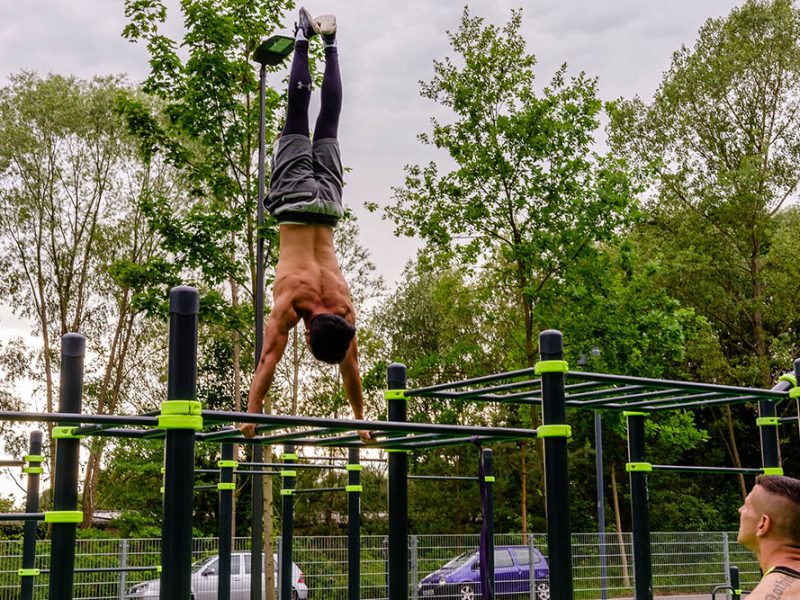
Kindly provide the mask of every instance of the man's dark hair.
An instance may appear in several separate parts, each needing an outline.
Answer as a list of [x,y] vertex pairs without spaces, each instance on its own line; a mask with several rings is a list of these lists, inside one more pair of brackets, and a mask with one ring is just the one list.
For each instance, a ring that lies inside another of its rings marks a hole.
[[316,316],[312,319],[309,326],[310,344],[311,350],[314,357],[329,364],[338,364],[344,359],[350,344],[356,333],[356,328],[343,318],[337,315],[327,313]]
[[788,510],[792,514],[784,515],[782,520],[786,522],[786,532],[793,541],[800,544],[800,480],[784,476],[773,476],[761,475],[756,478],[756,485],[759,485],[771,493],[787,499],[792,503],[792,508]]

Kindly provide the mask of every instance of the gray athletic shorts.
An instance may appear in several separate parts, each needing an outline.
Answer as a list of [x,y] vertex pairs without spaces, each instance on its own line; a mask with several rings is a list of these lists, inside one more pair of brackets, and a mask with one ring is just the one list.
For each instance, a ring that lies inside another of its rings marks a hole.
[[343,174],[339,144],[336,139],[328,138],[313,141],[313,146],[308,136],[298,134],[282,135],[276,143],[272,159],[272,172],[269,191],[265,204],[270,213],[279,223],[320,224],[335,226],[343,214],[342,198]]

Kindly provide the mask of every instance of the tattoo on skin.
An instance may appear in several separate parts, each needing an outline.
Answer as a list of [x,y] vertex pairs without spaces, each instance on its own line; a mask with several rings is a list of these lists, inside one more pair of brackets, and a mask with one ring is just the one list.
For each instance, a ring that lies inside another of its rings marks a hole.
[[786,590],[790,588],[796,580],[796,579],[787,576],[783,576],[780,580],[776,581],[773,585],[772,591],[765,596],[763,600],[780,600]]

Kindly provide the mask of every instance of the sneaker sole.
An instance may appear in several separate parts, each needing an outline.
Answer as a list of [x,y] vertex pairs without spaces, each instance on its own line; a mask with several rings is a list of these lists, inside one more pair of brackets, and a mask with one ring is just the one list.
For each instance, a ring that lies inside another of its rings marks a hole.
[[313,31],[317,34],[320,34],[320,29],[318,24],[307,10],[303,7],[301,7],[300,11],[305,17],[308,22],[311,26]]
[[319,33],[323,35],[330,35],[336,33],[336,20],[335,15],[321,15],[315,18],[315,23],[319,29]]

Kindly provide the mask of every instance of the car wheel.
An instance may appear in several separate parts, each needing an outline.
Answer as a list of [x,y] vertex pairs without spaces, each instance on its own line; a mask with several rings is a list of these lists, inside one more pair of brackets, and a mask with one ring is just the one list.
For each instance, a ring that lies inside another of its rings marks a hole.
[[541,582],[536,585],[536,596],[538,600],[550,600],[550,593],[549,584],[545,582]]
[[296,590],[292,590],[291,595],[292,600],[298,600],[298,593]]
[[459,600],[475,600],[476,597],[473,586],[467,583],[463,583],[459,585],[459,591],[458,596]]

